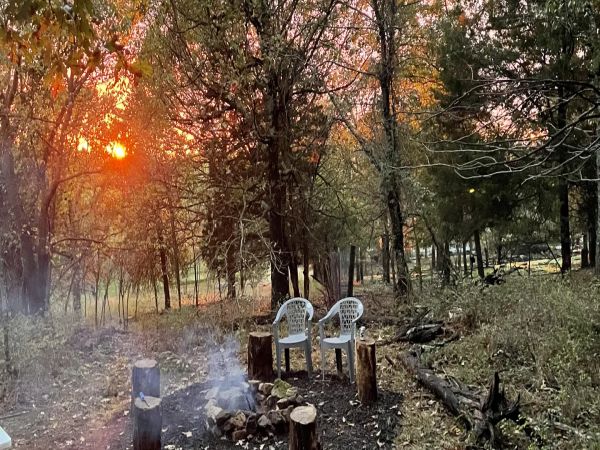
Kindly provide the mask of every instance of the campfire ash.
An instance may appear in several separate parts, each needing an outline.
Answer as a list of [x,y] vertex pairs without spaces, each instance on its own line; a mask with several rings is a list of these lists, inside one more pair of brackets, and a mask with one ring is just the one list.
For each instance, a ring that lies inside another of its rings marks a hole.
[[247,381],[246,376],[238,360],[239,344],[233,336],[226,336],[219,342],[215,342],[208,359],[209,373],[213,376],[211,386],[204,394],[206,419],[207,428],[216,436],[226,436],[235,441],[250,439],[258,435],[287,432],[289,417],[294,407],[304,404],[303,399],[292,386],[278,379],[275,383],[265,383],[255,380]]

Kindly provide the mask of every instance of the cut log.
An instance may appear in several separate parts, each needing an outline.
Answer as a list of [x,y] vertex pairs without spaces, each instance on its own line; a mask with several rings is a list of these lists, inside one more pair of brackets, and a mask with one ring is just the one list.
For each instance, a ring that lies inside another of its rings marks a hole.
[[269,381],[273,379],[273,365],[272,342],[272,334],[265,332],[253,332],[249,334],[248,347],[248,378],[263,381]]
[[313,405],[296,407],[291,413],[290,418],[289,443],[289,450],[320,450],[321,446],[318,439],[317,430],[317,410]]
[[135,362],[132,371],[132,395],[131,402],[133,407],[135,399],[139,397],[140,391],[146,396],[148,396],[160,398],[160,370],[157,361],[153,359],[143,359]]
[[357,387],[359,400],[363,404],[370,404],[377,401],[376,363],[376,345],[373,339],[358,340],[356,344],[357,364]]
[[133,450],[161,450],[161,439],[162,417],[160,408],[161,404],[160,398],[145,396],[143,400],[139,397],[135,399],[134,406],[134,417]]

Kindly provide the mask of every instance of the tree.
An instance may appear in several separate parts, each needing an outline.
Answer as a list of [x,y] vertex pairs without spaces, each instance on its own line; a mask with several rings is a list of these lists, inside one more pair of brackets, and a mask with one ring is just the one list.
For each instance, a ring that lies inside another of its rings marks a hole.
[[569,213],[569,189],[595,150],[593,118],[597,117],[598,97],[591,82],[597,39],[595,31],[588,33],[598,11],[594,1],[578,2],[539,0],[525,3],[508,0],[473,5],[468,2],[460,3],[449,15],[445,31],[443,59],[455,62],[445,67],[456,75],[453,87],[460,86],[461,90],[446,111],[451,115],[462,110],[467,103],[480,105],[480,113],[471,117],[472,127],[484,138],[483,142],[469,142],[469,134],[455,139],[472,157],[457,168],[465,178],[489,177],[498,174],[523,173],[528,179],[556,177],[556,195],[560,203],[559,214],[562,268],[563,273],[571,268],[571,227]]
[[[168,57],[164,66],[169,74],[167,96],[171,104],[185,109],[173,114],[178,125],[193,134],[219,138],[219,129],[225,132],[230,143],[226,148],[231,152],[244,148],[249,161],[261,175],[254,182],[260,182],[262,193],[260,200],[264,206],[260,214],[267,224],[266,232],[271,269],[271,298],[273,308],[289,294],[290,235],[286,225],[288,191],[293,185],[293,167],[303,167],[297,163],[303,159],[310,162],[313,152],[318,152],[329,127],[321,100],[326,92],[325,80],[330,66],[330,54],[335,51],[333,40],[336,36],[329,26],[339,6],[337,1],[314,0],[306,2],[285,2],[278,6],[242,0],[232,3],[208,1],[198,3],[185,0],[173,0],[165,10],[165,25],[169,30],[161,35]],[[159,34],[166,29],[159,26],[156,30]],[[233,135],[228,132],[229,127],[237,131]],[[188,102],[192,97],[197,103]]]

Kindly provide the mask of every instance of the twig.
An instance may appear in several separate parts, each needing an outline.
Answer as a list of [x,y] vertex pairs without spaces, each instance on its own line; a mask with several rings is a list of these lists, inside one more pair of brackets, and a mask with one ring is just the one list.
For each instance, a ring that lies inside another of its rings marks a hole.
[[0,420],[3,420],[21,416],[26,414],[30,412],[30,411],[26,410],[28,411],[23,411],[0,416]]

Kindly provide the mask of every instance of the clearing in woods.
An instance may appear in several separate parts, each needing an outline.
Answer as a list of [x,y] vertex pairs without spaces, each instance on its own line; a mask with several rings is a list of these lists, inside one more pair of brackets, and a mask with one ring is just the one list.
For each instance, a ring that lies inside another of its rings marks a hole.
[[[552,275],[531,278],[511,275],[503,285],[485,287],[467,284],[454,289],[423,293],[408,304],[396,305],[387,287],[376,282],[366,287],[357,286],[357,295],[364,300],[366,333],[377,340],[377,370],[380,398],[376,405],[364,408],[356,400],[355,387],[331,372],[325,382],[316,377],[307,381],[301,353],[292,352],[292,373],[285,377],[309,402],[318,406],[320,435],[324,448],[374,448],[465,448],[476,443],[474,433],[465,429],[463,421],[454,417],[433,393],[419,385],[403,365],[402,357],[409,348],[420,348],[422,362],[439,375],[483,393],[494,370],[499,372],[510,400],[520,396],[521,424],[506,420],[499,427],[504,445],[520,448],[537,445],[546,448],[596,448],[600,443],[599,359],[600,309],[597,299],[598,287],[584,271],[563,279]],[[125,331],[116,326],[97,329],[86,323],[17,317],[10,323],[11,333],[24,338],[14,340],[13,359],[19,377],[2,381],[2,424],[10,433],[16,448],[128,448],[132,445],[129,412],[130,371],[133,361],[143,357],[155,357],[161,366],[163,406],[163,444],[168,448],[236,448],[233,442],[212,438],[204,426],[202,402],[208,378],[207,355],[223,334],[233,335],[240,343],[239,359],[243,367],[247,332],[270,329],[268,320],[257,308],[234,303],[176,310],[159,315],[142,315]],[[405,341],[405,327],[433,323],[443,327],[435,339],[417,345]],[[287,435],[247,442],[249,448],[287,448]],[[319,370],[318,342],[313,343],[314,369]],[[317,303],[316,319],[325,314],[324,306]],[[333,352],[329,352],[328,368],[334,368]],[[217,324],[211,317],[221,317]]]

